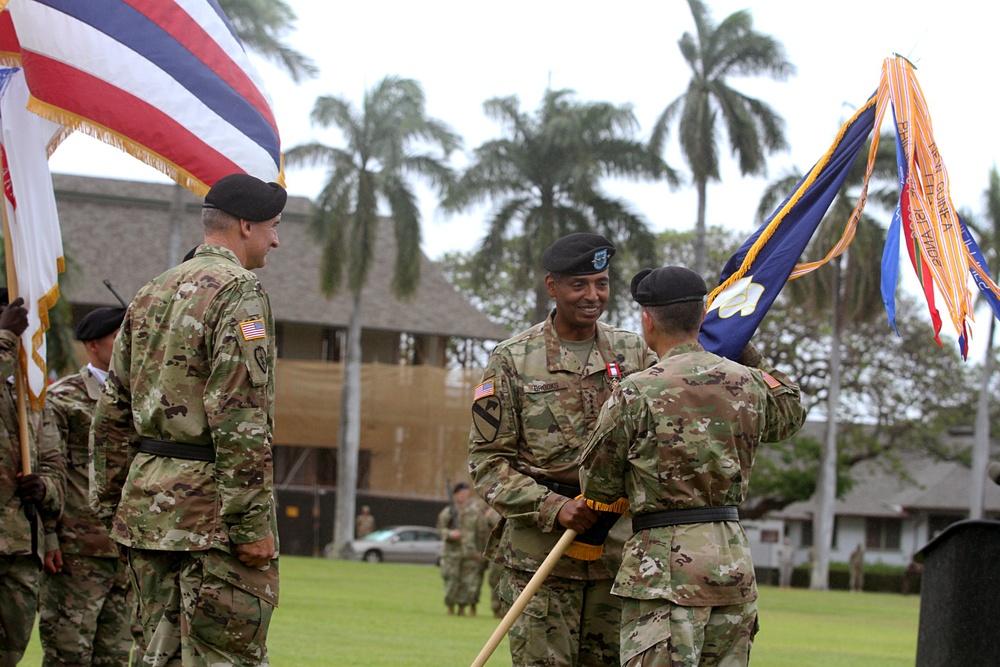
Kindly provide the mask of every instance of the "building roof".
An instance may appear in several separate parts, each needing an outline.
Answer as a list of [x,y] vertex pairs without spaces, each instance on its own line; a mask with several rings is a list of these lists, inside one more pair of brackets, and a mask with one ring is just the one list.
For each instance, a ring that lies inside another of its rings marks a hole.
[[[118,305],[102,280],[109,279],[126,299],[202,240],[201,200],[177,185],[52,174],[68,266],[64,292],[73,303],[91,305]],[[509,334],[474,307],[444,277],[436,265],[421,253],[421,284],[410,301],[400,301],[390,292],[396,245],[390,220],[381,223],[373,265],[387,270],[372,270],[362,294],[362,329],[500,341]],[[308,231],[307,221],[313,207],[310,199],[290,196],[279,229],[280,247],[268,254],[267,266],[257,271],[271,298],[276,321],[346,328],[351,308],[350,294],[343,292],[328,300],[319,290],[319,250]],[[178,221],[173,231],[172,218]]]
[[[971,469],[957,462],[941,461],[924,454],[908,452],[899,456],[899,469],[887,470],[884,463],[872,460],[860,463],[851,471],[855,482],[851,490],[835,503],[835,516],[889,517],[903,517],[911,513],[966,514],[970,505]],[[773,518],[806,520],[812,518],[816,511],[817,504],[815,496],[809,500],[796,502],[768,515]],[[986,479],[984,494],[984,512],[1000,513],[1000,486]]]

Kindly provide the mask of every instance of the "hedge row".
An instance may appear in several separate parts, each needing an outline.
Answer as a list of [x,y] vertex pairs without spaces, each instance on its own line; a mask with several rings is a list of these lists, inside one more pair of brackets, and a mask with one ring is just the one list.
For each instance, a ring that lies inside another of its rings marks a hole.
[[[907,593],[919,595],[921,582],[920,571],[912,572],[908,575],[905,567],[875,564],[865,566],[863,590],[873,592]],[[829,575],[829,589],[834,590],[850,590],[849,566],[844,563],[831,563]],[[802,564],[793,571],[791,587],[809,588],[811,572],[808,564]],[[757,568],[758,583],[765,585],[778,585],[778,573],[776,568],[763,568]]]

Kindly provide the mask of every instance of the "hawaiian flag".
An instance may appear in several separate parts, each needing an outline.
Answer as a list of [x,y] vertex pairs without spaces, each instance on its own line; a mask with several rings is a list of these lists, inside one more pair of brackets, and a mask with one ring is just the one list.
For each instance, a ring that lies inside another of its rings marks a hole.
[[43,406],[47,377],[45,332],[49,329],[48,311],[59,299],[58,274],[64,270],[63,251],[53,188],[48,165],[48,153],[63,133],[63,128],[26,110],[28,91],[23,72],[18,69],[0,69],[0,160],[3,170],[3,219],[7,242],[5,253],[8,263],[8,275],[17,277],[10,283],[11,299],[23,296],[28,312],[28,327],[22,335],[19,353],[20,367],[27,380],[28,397],[34,410],[40,411]]
[[[884,61],[878,91],[841,129],[833,145],[772,216],[743,245],[724,267],[719,285],[709,296],[709,307],[699,338],[706,349],[733,359],[738,357],[786,281],[804,275],[843,253],[850,245],[866,200],[868,183],[873,171],[882,121],[891,110],[895,132],[901,197],[888,234],[882,262],[882,295],[892,327],[901,235],[905,238],[908,255],[922,285],[937,339],[941,324],[934,295],[940,296],[958,336],[961,353],[966,358],[973,303],[969,283],[969,276],[1000,319],[1000,289],[991,277],[979,249],[951,201],[948,174],[933,135],[928,108],[909,62],[897,55]],[[872,134],[864,188],[840,239],[821,261],[795,264],[840,187],[868,136]]]
[[[283,181],[278,129],[266,91],[232,28],[214,0],[4,0],[0,2],[10,12],[31,97],[28,108],[46,118],[85,132],[122,149],[163,172],[201,197],[221,176],[245,171],[266,181]],[[3,24],[0,20],[0,54],[8,48],[3,43]]]

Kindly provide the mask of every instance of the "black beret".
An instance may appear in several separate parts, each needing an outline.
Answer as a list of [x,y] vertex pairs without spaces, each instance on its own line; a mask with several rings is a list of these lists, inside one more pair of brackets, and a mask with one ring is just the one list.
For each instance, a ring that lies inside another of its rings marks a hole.
[[287,198],[287,191],[277,183],[267,183],[248,174],[237,173],[223,177],[213,185],[205,197],[203,208],[216,208],[239,218],[254,222],[260,222],[272,219],[283,211]]
[[120,327],[126,311],[125,307],[101,307],[91,311],[82,318],[75,331],[77,340],[85,342],[100,339],[110,334]]
[[453,493],[456,493],[461,490],[468,489],[469,487],[467,483],[463,482],[458,482],[460,483],[455,484],[453,488]]
[[655,269],[643,269],[632,278],[630,289],[634,300],[642,306],[662,306],[676,303],[702,300],[707,295],[707,288],[704,279],[694,271],[680,266],[668,266]]
[[608,269],[611,257],[615,255],[615,246],[601,235],[586,233],[574,233],[559,239],[546,249],[541,259],[544,269],[554,274],[567,275],[589,275],[602,272]]

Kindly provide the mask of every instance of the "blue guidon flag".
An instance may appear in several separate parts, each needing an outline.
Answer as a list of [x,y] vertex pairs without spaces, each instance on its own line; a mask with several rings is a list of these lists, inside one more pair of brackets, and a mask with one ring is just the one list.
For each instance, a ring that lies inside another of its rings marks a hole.
[[709,306],[700,334],[700,341],[705,349],[731,359],[738,358],[792,272],[872,130],[875,117],[875,100],[874,96],[842,129],[830,150],[797,185],[794,191],[759,229],[747,239],[726,264],[721,274],[720,285],[709,297]]
[[[51,120],[92,135],[127,152],[162,171],[200,197],[224,175],[243,172],[268,181],[283,182],[279,134],[271,104],[260,79],[231,26],[215,0],[17,0],[8,4],[16,39],[7,39],[0,50],[8,64],[22,65],[31,95],[29,109]],[[9,3],[0,0],[0,9]]]
[[[910,62],[898,55],[885,60],[876,94],[841,128],[832,146],[775,212],[741,247],[723,269],[719,286],[709,295],[708,308],[699,339],[706,349],[732,359],[737,359],[786,281],[809,273],[845,251],[852,242],[865,202],[880,138],[879,132],[883,119],[891,117],[896,143],[900,190],[899,205],[889,230],[882,260],[882,293],[891,326],[894,322],[894,299],[902,241],[922,285],[936,335],[942,323],[937,311],[935,295],[939,295],[958,337],[961,354],[966,357],[974,304],[970,283],[980,291],[1000,319],[1000,289],[990,275],[981,252],[951,201],[949,180],[938,143],[934,140],[928,108]],[[870,135],[871,140],[863,189],[840,239],[821,261],[797,263]]]

